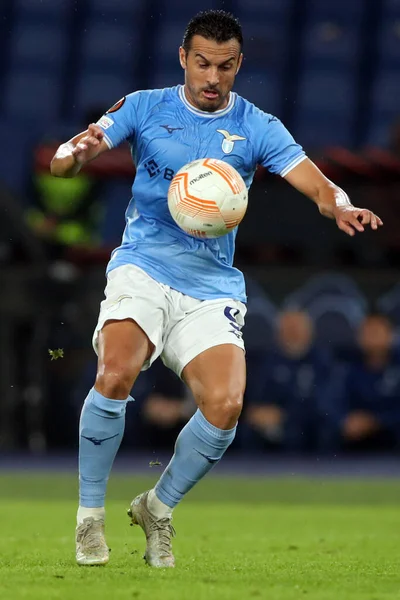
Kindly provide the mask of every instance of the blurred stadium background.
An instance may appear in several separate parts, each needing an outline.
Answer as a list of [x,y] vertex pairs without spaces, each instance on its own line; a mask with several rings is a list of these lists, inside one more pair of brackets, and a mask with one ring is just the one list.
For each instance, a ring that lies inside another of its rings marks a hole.
[[[268,455],[329,456],[359,452],[398,453],[400,438],[400,367],[397,348],[400,323],[399,237],[400,147],[400,0],[191,0],[3,0],[0,7],[0,124],[3,138],[0,150],[0,283],[0,449],[3,459],[18,451],[37,455],[76,452],[76,429],[81,405],[92,384],[96,365],[90,342],[105,284],[104,269],[111,249],[119,244],[134,171],[125,146],[106,154],[74,180],[54,180],[49,173],[49,162],[58,144],[86,127],[122,96],[137,89],[174,85],[184,80],[177,53],[186,22],[201,8],[222,8],[234,12],[243,23],[245,60],[234,89],[259,107],[278,116],[327,175],[346,189],[355,204],[377,211],[386,225],[379,233],[366,232],[352,240],[337,230],[334,223],[321,218],[313,205],[280,180],[259,169],[252,189],[249,210],[238,234],[237,263],[247,275],[249,302],[245,334],[249,377],[245,409],[232,455],[256,452],[268,462]],[[179,381],[159,364],[141,376],[133,391],[137,403],[130,406],[123,449],[155,453],[170,451],[177,432],[195,408]],[[63,349],[64,357],[52,361],[48,350]]]

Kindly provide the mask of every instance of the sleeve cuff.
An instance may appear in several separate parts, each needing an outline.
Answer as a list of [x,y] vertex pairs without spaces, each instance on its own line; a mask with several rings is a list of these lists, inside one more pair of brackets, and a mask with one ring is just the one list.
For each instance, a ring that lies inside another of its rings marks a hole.
[[111,140],[103,130],[103,132],[104,138],[103,138],[107,145],[109,149],[112,149],[114,146],[112,141]]
[[298,156],[289,163],[279,174],[282,177],[284,177],[293,169],[306,159],[307,159],[307,157],[303,152],[302,154]]

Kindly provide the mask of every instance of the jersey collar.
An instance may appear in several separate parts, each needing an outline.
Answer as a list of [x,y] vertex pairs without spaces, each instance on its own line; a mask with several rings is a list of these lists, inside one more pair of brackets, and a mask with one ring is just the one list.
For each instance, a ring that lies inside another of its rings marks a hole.
[[235,104],[236,98],[236,93],[231,91],[230,94],[228,104],[225,108],[213,112],[203,111],[194,107],[192,104],[190,104],[186,98],[184,91],[184,85],[181,85],[178,91],[179,97],[182,102],[187,109],[192,113],[198,116],[206,118],[216,118],[225,115],[231,111]]

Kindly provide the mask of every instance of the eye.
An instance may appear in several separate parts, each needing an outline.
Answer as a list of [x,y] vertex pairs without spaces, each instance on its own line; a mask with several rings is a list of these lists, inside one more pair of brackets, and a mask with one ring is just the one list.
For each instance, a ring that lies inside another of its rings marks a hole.
[[223,67],[222,65],[222,69],[223,71],[227,71],[231,70],[232,66],[233,65],[224,65]]
[[207,64],[203,63],[199,63],[200,68],[207,68]]

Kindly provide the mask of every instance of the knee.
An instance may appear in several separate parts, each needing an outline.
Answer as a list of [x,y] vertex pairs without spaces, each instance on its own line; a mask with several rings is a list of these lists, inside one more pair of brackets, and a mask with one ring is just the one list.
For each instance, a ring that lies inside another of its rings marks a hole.
[[241,413],[243,405],[243,390],[239,389],[235,390],[228,390],[224,389],[218,390],[216,387],[210,394],[203,407],[203,412],[208,420],[217,427],[223,429],[229,429],[235,426]]
[[128,397],[138,374],[131,366],[112,361],[111,361],[100,364],[97,372],[95,388],[103,395],[108,398],[125,400]]

